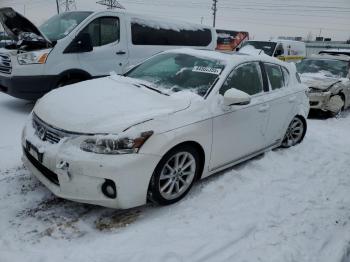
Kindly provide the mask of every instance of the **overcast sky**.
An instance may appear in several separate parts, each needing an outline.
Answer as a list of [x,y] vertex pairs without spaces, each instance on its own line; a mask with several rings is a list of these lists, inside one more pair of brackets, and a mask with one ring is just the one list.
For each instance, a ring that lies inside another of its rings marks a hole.
[[[218,0],[217,28],[248,31],[253,39],[269,39],[270,37],[285,36],[300,36],[305,37],[310,31],[314,37],[320,34],[325,37],[330,37],[334,40],[345,40],[350,38],[350,0],[295,0],[291,1],[285,0]],[[128,10],[135,12],[142,12],[156,16],[169,17],[199,23],[212,24],[211,0],[121,0],[120,3],[124,5]],[[56,13],[56,4],[55,0],[0,0],[0,6],[10,6],[23,13],[36,24],[40,24],[48,18]],[[76,0],[76,5],[78,10],[95,10],[104,9],[103,6],[96,4],[96,0]]]

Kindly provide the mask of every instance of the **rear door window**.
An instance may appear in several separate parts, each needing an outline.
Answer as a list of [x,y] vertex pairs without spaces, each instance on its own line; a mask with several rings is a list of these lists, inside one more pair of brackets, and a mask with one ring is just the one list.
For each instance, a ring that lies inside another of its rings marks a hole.
[[284,87],[284,78],[281,67],[278,65],[273,64],[265,63],[265,68],[269,83],[270,89],[273,90],[279,89],[283,87]]

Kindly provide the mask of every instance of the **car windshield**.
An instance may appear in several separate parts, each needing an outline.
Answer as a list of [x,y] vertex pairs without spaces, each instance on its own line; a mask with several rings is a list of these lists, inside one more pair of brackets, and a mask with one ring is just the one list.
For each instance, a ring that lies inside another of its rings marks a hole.
[[309,73],[321,73],[324,75],[331,77],[339,77],[337,78],[343,77],[347,77],[349,70],[348,66],[348,62],[346,61],[331,59],[305,59],[298,63],[297,64],[297,69],[300,74]]
[[125,74],[125,76],[146,81],[154,85],[157,89],[168,92],[176,92],[186,90],[194,92],[199,95],[204,96],[224,69],[224,65],[222,61],[208,58],[201,58],[193,55],[177,53],[167,53],[158,55],[146,61],[132,70]]
[[54,16],[48,20],[43,24],[39,27],[40,29],[50,41],[56,41],[63,38],[68,35],[71,31],[90,15],[93,12],[68,12],[58,15]]
[[263,50],[266,55],[272,56],[275,49],[277,43],[273,42],[263,41],[247,41],[242,44],[242,48],[246,46],[252,46],[256,49]]

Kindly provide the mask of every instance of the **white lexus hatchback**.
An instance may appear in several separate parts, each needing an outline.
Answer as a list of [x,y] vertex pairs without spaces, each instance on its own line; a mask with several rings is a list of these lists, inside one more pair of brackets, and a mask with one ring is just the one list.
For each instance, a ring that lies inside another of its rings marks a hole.
[[301,142],[306,132],[306,118],[310,109],[305,87],[298,80],[295,66],[267,56],[232,55],[209,51],[182,49],[164,52],[149,59],[135,67],[123,76],[113,75],[64,87],[51,92],[38,101],[23,131],[22,143],[24,151],[23,160],[28,169],[57,196],[76,201],[123,209],[145,204],[148,199],[161,204],[171,204],[183,198],[189,191],[195,181],[279,146],[288,147]]

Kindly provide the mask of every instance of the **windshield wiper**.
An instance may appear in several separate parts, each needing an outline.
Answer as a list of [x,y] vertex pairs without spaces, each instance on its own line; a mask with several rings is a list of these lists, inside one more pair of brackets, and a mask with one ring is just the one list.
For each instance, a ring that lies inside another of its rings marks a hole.
[[155,88],[142,83],[139,83],[139,85],[140,85],[156,92],[164,95],[169,96],[169,94],[163,92],[158,89]]

